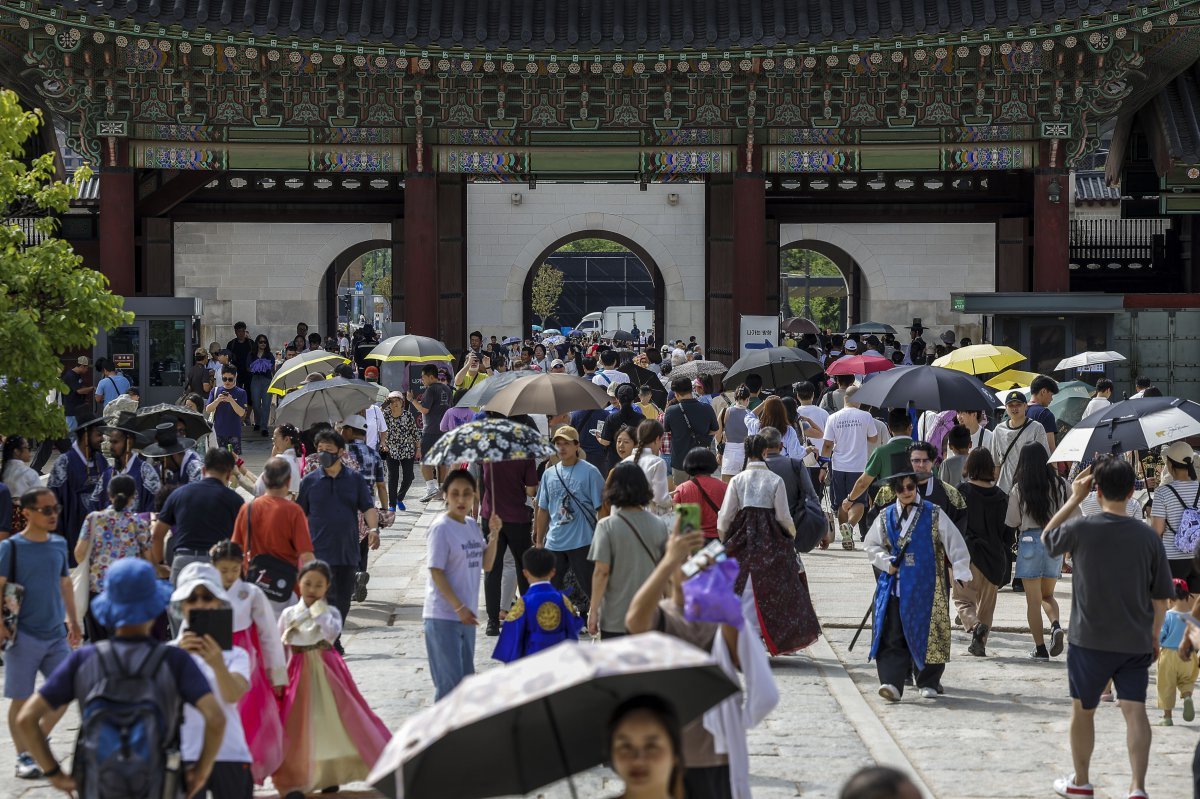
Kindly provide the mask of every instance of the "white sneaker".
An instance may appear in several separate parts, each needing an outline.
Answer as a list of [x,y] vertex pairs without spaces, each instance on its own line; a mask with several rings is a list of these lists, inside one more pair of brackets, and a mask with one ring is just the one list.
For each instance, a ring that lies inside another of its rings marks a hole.
[[938,695],[936,689],[927,686],[919,689],[920,696],[925,699],[936,699]]
[[1056,779],[1053,786],[1056,793],[1060,796],[1072,799],[1080,799],[1094,796],[1094,790],[1092,784],[1076,785],[1074,782],[1074,774]]
[[421,502],[428,502],[438,497],[440,493],[440,491],[436,484],[427,486],[426,492],[420,499]]
[[879,686],[878,693],[881,697],[891,702],[899,702],[901,699],[901,694],[897,688],[889,684],[883,684]]
[[16,760],[16,767],[15,774],[17,778],[31,780],[41,779],[44,775],[42,770],[29,753],[19,753]]

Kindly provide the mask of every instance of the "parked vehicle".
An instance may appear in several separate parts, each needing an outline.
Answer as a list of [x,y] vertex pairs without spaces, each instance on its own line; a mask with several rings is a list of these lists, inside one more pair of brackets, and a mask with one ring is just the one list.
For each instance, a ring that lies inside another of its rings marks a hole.
[[642,334],[652,331],[654,327],[654,311],[641,306],[609,306],[602,311],[586,314],[575,328],[575,332],[584,335],[600,335],[605,332],[618,330],[631,331],[635,325]]

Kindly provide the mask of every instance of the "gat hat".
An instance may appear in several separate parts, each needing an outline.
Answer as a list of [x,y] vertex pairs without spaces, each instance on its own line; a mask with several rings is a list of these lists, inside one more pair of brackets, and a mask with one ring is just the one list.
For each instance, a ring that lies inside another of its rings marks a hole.
[[170,584],[157,579],[154,568],[149,562],[140,558],[121,558],[112,564],[107,571],[104,590],[91,600],[91,610],[99,624],[111,630],[124,626],[143,624],[155,620],[167,606],[171,595]]
[[366,431],[368,426],[366,420],[362,415],[354,414],[344,418],[342,425],[344,427],[349,427],[364,432]]
[[[910,468],[891,473],[883,480],[890,485],[897,481],[907,478],[912,478],[919,483],[922,476],[918,474]],[[923,476],[928,477],[928,475]]]
[[857,350],[858,346],[856,341],[853,339],[847,339],[844,344],[845,350],[852,352]]
[[560,359],[556,359],[551,362],[550,367],[553,368],[565,367],[564,361]]
[[194,446],[195,440],[188,438],[179,438],[175,423],[170,422],[163,422],[154,428],[154,443],[147,446],[142,450],[143,456],[147,458],[165,457],[185,452]]
[[1195,458],[1195,453],[1192,447],[1184,441],[1176,441],[1164,448],[1162,451],[1163,456],[1174,463],[1181,465],[1185,465],[1194,464]]
[[1028,404],[1028,399],[1022,391],[1016,390],[1010,392],[1005,396],[1004,403],[1006,405],[1012,402],[1019,402],[1023,404]]
[[577,430],[573,427],[569,425],[563,425],[556,429],[552,437],[552,441],[562,439],[579,444],[579,436]]
[[229,600],[220,575],[215,566],[207,562],[191,562],[178,575],[175,588],[170,597],[170,603],[173,611],[177,610],[178,606],[192,595],[196,587],[204,587],[217,599],[222,602],[228,604]]
[[97,414],[91,409],[84,408],[75,413],[75,417],[76,424],[74,430],[76,432],[103,424],[105,420],[103,416]]
[[948,346],[953,346],[955,343],[955,333],[951,330],[946,330],[941,335],[942,342]]
[[909,329],[921,332],[925,329],[923,325],[920,317],[914,317]]
[[364,379],[377,379],[379,376],[379,369],[375,366],[369,366],[364,369],[363,374]]

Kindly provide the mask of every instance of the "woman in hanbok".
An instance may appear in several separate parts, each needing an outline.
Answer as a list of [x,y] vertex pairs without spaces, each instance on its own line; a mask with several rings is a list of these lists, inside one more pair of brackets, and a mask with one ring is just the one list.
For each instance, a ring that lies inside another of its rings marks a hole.
[[234,645],[248,652],[250,664],[249,688],[238,703],[239,715],[253,759],[252,772],[255,783],[261,784],[282,764],[284,744],[282,723],[276,697],[282,696],[288,684],[285,658],[274,614],[268,599],[259,587],[241,580],[244,553],[240,545],[229,540],[223,540],[212,547],[210,554],[213,564],[220,574],[227,600],[233,611]]
[[730,480],[717,519],[717,529],[728,556],[737,560],[741,569],[734,589],[741,593],[750,579],[762,627],[764,641],[771,655],[787,654],[810,646],[820,634],[820,626],[804,579],[799,571],[794,544],[795,529],[790,515],[785,484],[781,478],[769,470],[763,459],[765,443],[761,436],[751,435],[746,440],[747,467]]
[[333,579],[328,565],[318,560],[307,563],[299,572],[300,602],[285,609],[279,618],[279,631],[284,645],[289,648],[288,685],[282,700],[285,747],[284,761],[273,777],[274,786],[285,799],[300,799],[307,791],[331,789],[334,793],[341,784],[364,780],[392,736],[382,721],[370,710],[340,655],[331,647],[343,628],[339,611],[324,599]]

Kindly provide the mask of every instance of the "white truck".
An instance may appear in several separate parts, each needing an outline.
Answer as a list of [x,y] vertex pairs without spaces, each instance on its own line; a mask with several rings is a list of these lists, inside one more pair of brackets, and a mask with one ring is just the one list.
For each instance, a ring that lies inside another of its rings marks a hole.
[[609,306],[602,312],[595,312],[585,315],[575,329],[577,333],[597,336],[617,330],[630,332],[635,325],[643,336],[654,330],[654,311],[643,306]]

